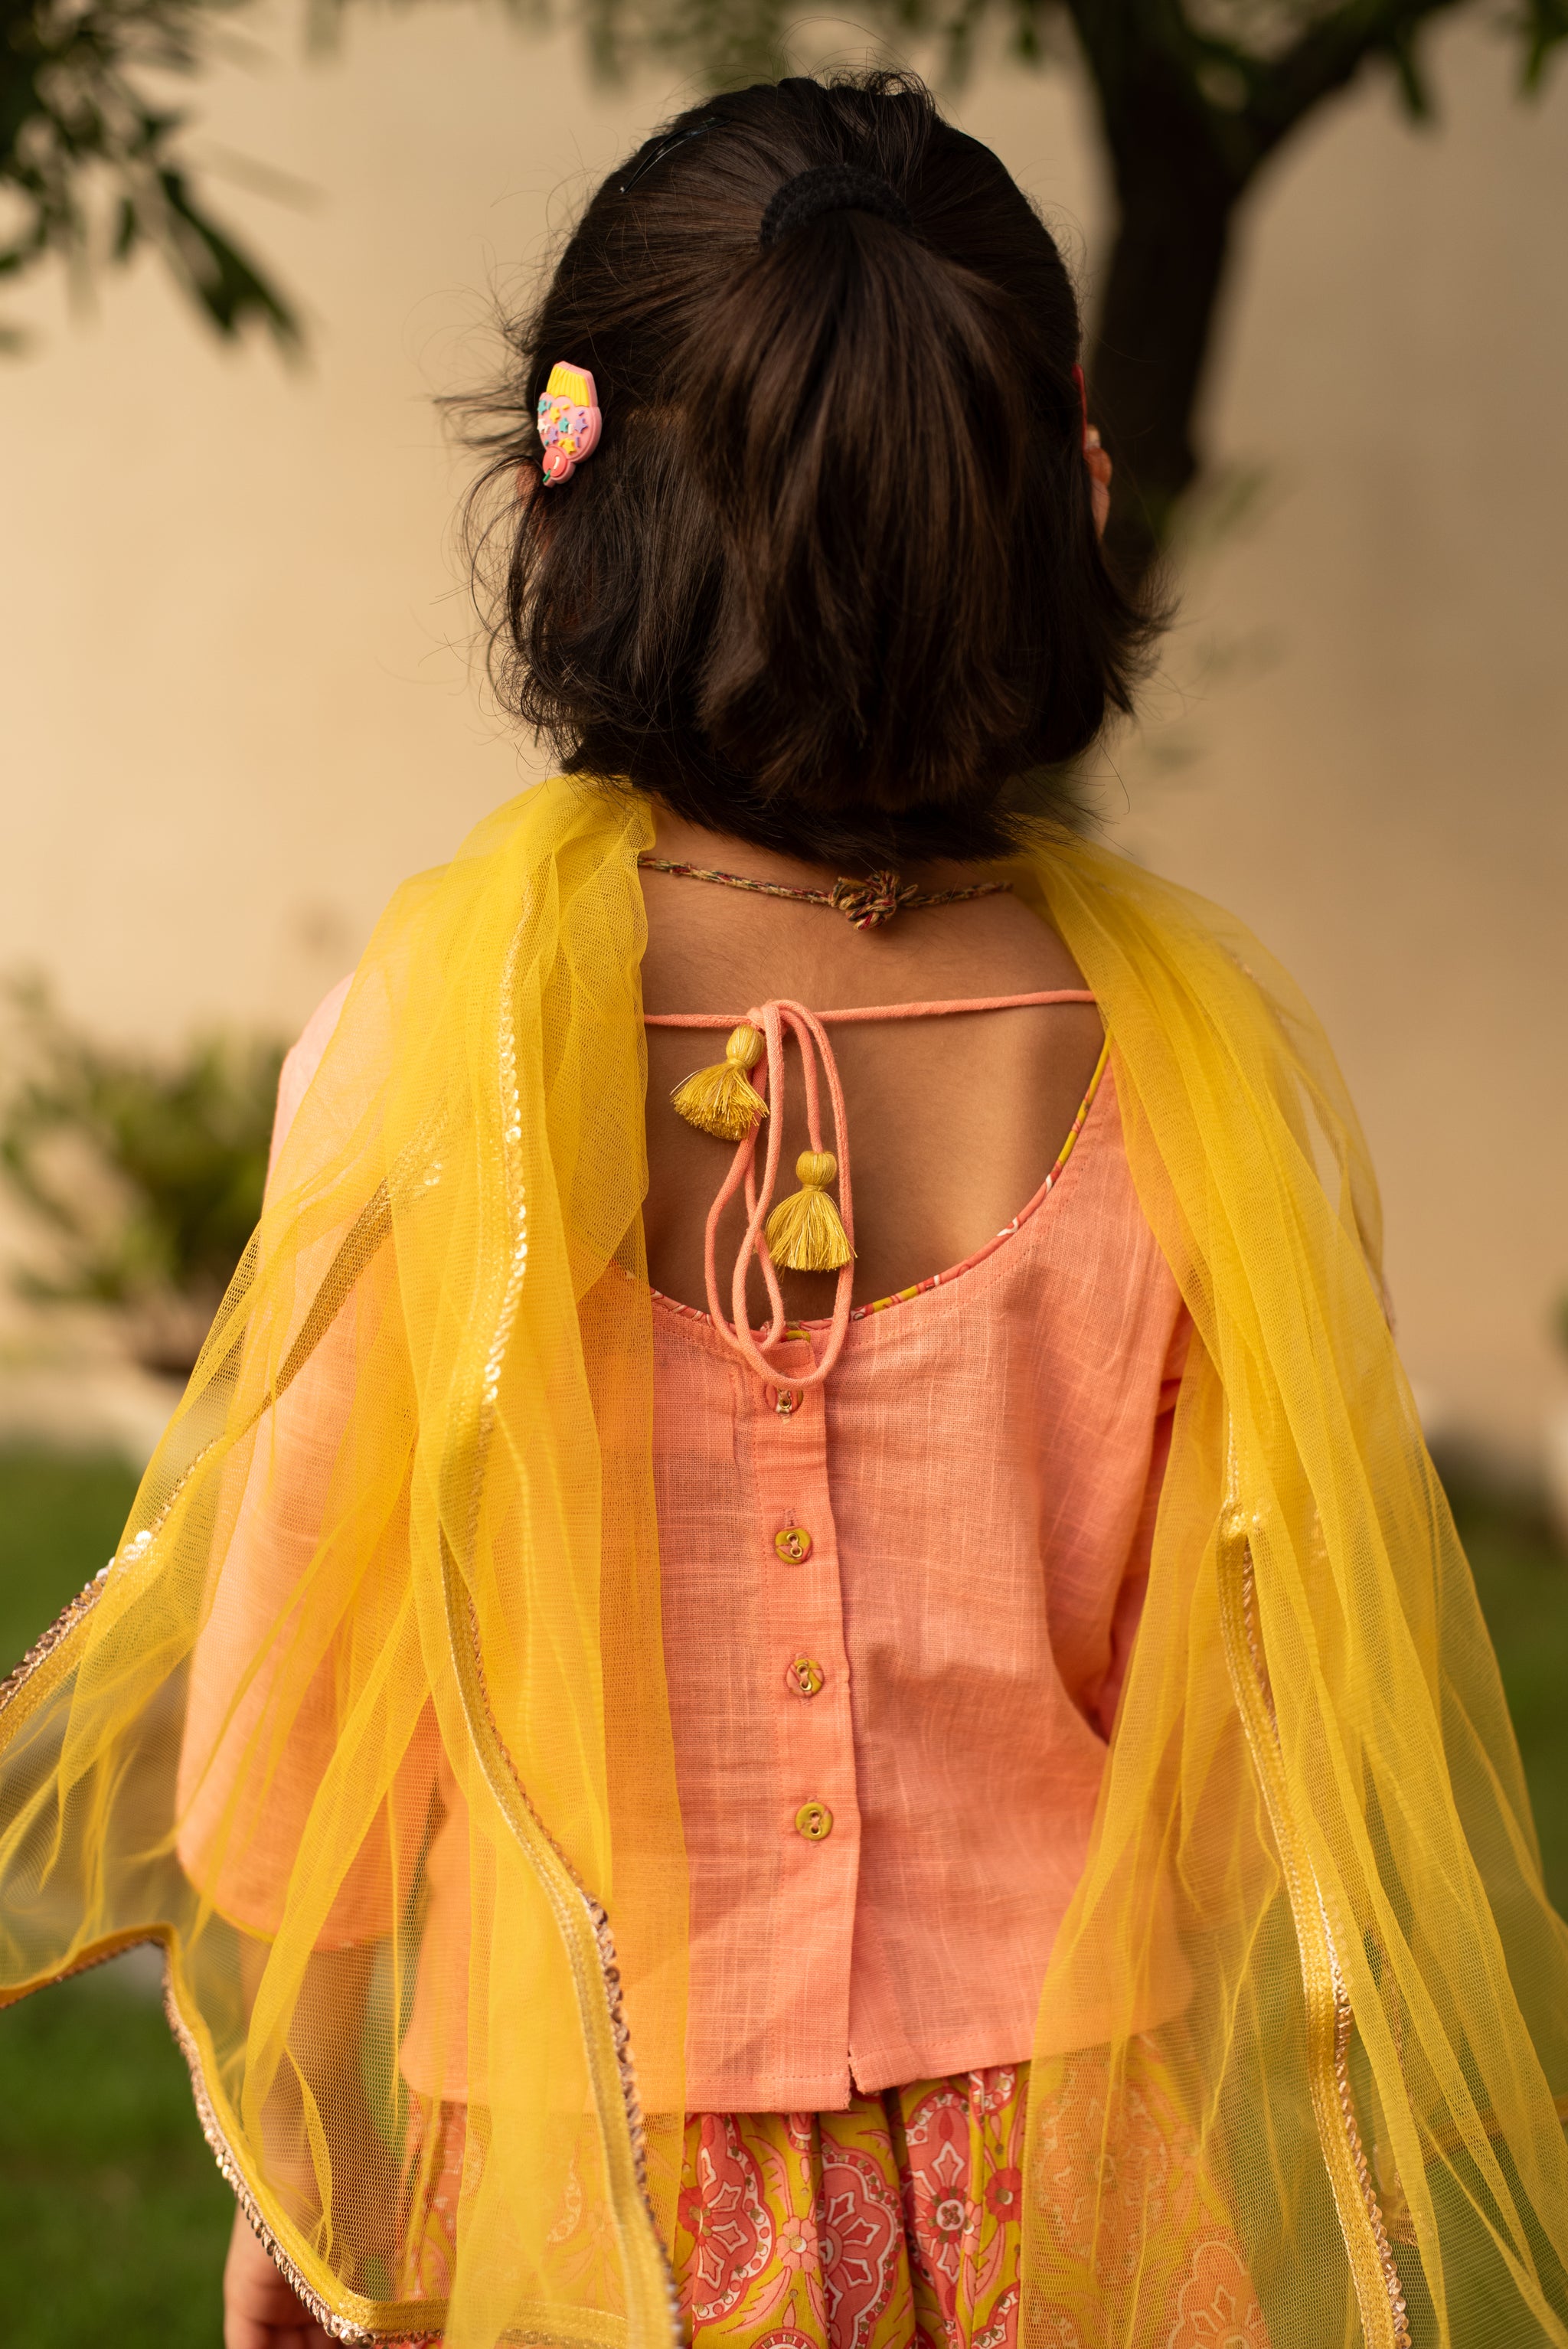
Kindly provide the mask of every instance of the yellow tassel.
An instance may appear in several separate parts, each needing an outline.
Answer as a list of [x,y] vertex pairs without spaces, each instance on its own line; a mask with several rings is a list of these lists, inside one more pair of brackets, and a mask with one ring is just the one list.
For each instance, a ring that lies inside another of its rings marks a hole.
[[795,1172],[803,1188],[774,1207],[766,1226],[768,1247],[777,1266],[797,1271],[834,1271],[851,1261],[853,1254],[834,1202],[827,1195],[827,1186],[836,1179],[837,1163],[832,1153],[807,1151],[799,1156]]
[[758,1064],[765,1050],[764,1038],[752,1025],[742,1023],[727,1038],[725,1061],[694,1071],[671,1095],[675,1108],[688,1123],[707,1133],[736,1143],[744,1139],[758,1118],[769,1115],[767,1103],[748,1081],[748,1071]]

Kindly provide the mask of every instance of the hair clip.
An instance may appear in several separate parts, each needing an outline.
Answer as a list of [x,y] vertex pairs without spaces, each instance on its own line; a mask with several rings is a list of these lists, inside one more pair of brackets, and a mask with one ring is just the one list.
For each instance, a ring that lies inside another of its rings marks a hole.
[[538,426],[544,450],[542,468],[546,484],[565,481],[599,444],[603,416],[597,403],[594,378],[590,371],[559,361],[553,365],[544,392],[538,404]]
[[1082,450],[1086,455],[1093,445],[1098,445],[1098,439],[1091,444],[1090,435],[1093,429],[1089,424],[1085,374],[1081,364],[1075,364],[1071,372],[1078,395],[1081,420]]
[[716,114],[709,114],[696,123],[673,134],[655,145],[654,150],[620,184],[620,192],[624,196],[648,173],[681,145],[702,135],[708,129],[718,125],[722,119]]

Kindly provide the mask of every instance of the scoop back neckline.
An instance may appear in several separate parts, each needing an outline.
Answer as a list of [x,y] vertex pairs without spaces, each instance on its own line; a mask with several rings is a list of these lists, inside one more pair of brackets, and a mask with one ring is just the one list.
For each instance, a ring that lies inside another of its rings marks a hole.
[[[1050,1171],[1018,1215],[960,1262],[889,1295],[851,1308],[849,1318],[851,1326],[951,1284],[990,1258],[1032,1220],[1056,1186],[1071,1158],[1100,1092],[1109,1063],[1109,1041],[1106,1040],[1084,1096]],[[653,1301],[673,1318],[714,1328],[713,1317],[706,1308],[691,1305],[650,1287]],[[790,1319],[783,1334],[786,1339],[830,1328],[830,1315]]]

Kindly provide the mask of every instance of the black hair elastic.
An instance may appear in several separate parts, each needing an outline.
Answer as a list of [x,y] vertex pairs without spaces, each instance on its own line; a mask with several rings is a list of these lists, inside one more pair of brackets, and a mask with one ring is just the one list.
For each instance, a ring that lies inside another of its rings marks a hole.
[[773,195],[764,213],[758,240],[765,250],[785,235],[833,211],[854,210],[871,212],[910,233],[914,222],[905,203],[883,176],[847,163],[811,168],[785,182]]

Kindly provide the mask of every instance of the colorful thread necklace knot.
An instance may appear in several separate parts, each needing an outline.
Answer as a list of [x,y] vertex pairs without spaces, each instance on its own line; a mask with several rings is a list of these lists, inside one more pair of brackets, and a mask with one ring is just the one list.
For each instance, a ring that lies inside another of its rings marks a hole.
[[941,891],[923,892],[913,884],[905,884],[893,869],[879,869],[861,882],[840,876],[830,890],[763,880],[660,857],[649,852],[638,855],[640,868],[789,901],[816,905],[839,913],[859,932],[882,927],[903,911],[933,909],[1011,891],[1010,880],[994,879]]

